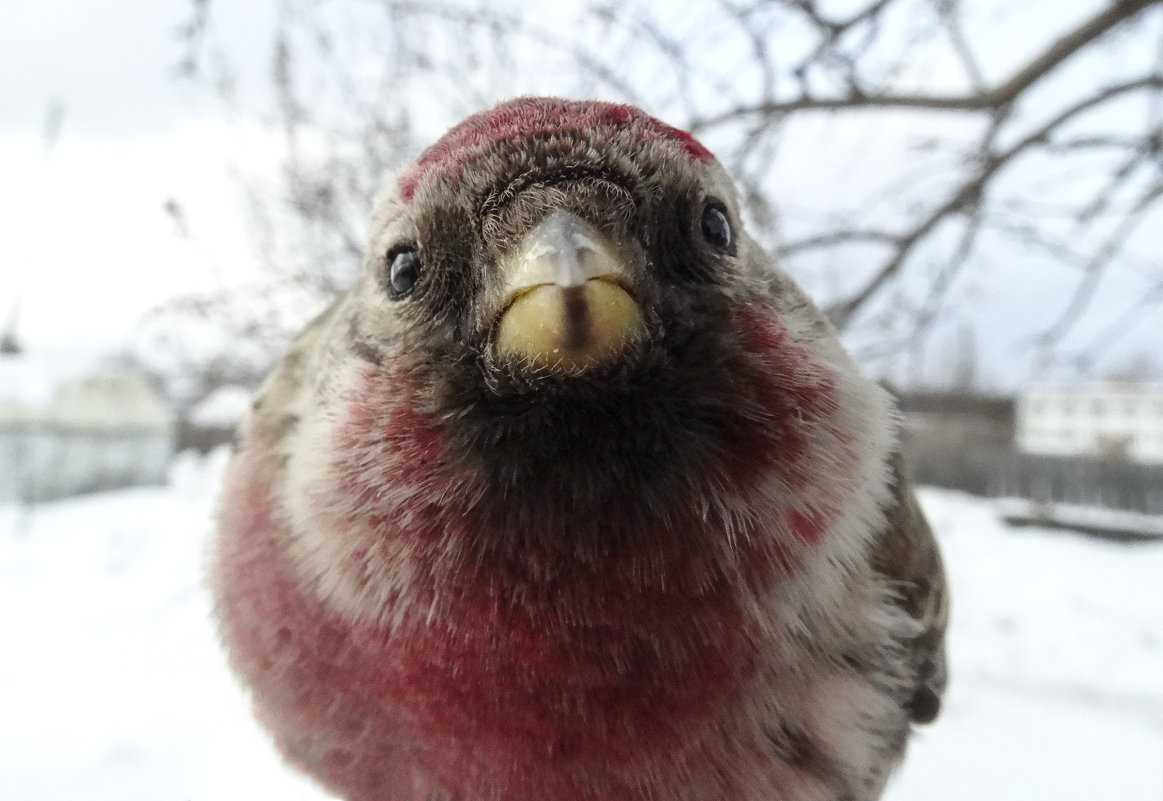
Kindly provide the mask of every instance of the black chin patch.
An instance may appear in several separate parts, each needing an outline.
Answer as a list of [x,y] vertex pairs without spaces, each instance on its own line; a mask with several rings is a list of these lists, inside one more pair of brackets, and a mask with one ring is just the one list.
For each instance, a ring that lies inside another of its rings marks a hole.
[[687,510],[696,488],[722,472],[723,443],[744,441],[763,417],[747,379],[756,369],[733,333],[723,329],[721,309],[709,320],[694,319],[668,328],[619,359],[575,375],[533,370],[519,363],[490,363],[488,359],[464,360],[455,371],[441,371],[437,406],[453,453],[486,481],[485,497],[509,499],[502,531],[536,527],[569,509],[573,519],[620,520],[619,530],[632,531],[634,520],[664,516],[680,506]]

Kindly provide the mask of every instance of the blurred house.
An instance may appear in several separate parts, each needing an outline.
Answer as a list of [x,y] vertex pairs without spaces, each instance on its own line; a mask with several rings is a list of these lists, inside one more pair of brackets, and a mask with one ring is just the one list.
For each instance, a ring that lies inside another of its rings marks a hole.
[[0,355],[0,502],[15,500],[33,502],[122,487],[164,483],[174,444],[175,419],[168,406],[143,375],[126,369],[99,373],[63,382],[48,378],[42,366],[15,351]]
[[1059,387],[1038,384],[1028,388],[1018,396],[1016,420],[1018,448],[1025,453],[1061,456],[1085,456],[1116,460],[1127,460],[1148,464],[1163,464],[1163,384],[1112,383]]
[[1015,399],[966,393],[934,392],[897,393],[903,416],[901,442],[907,468],[916,482],[956,489],[987,497],[1027,498],[1039,504],[1069,504],[1163,515],[1163,421],[1163,386],[1118,384],[1062,388],[1032,387]]
[[250,409],[255,392],[252,388],[229,384],[215,389],[193,407],[187,416],[178,423],[178,450],[193,449],[201,453],[207,453],[216,447],[233,441],[236,428]]

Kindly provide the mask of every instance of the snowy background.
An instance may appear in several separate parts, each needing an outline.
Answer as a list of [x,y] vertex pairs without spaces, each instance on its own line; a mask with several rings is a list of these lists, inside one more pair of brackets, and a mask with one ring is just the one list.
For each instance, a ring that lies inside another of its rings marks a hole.
[[[184,423],[227,430],[247,403],[248,391],[227,386],[216,395],[196,399],[186,367],[225,352],[240,363],[253,358],[253,344],[177,328],[170,349],[150,348],[143,314],[178,295],[237,291],[262,277],[262,238],[252,224],[244,185],[263,189],[281,173],[287,147],[268,113],[271,48],[281,9],[336,4],[213,3],[217,34],[204,55],[233,67],[232,103],[221,104],[209,87],[177,78],[186,48],[180,36],[201,0],[46,0],[6,5],[0,41],[0,327],[11,326],[45,379],[19,386],[16,372],[0,370],[0,400],[49,400],[58,381],[79,377],[113,354],[130,354],[161,372],[182,402],[203,400]],[[311,783],[284,768],[256,724],[216,642],[203,575],[224,453],[178,457],[165,487],[105,493],[32,506],[0,501],[0,801],[215,801],[325,798]],[[888,801],[1163,800],[1163,544],[1116,545],[1065,532],[1007,528],[986,500],[926,490],[922,499],[942,540],[953,585],[952,686],[941,721],[919,731]],[[1006,249],[986,264],[964,315],[947,314],[951,335],[975,330],[981,339],[979,382],[999,390],[1022,387],[1030,349],[1017,328],[1056,306],[1075,278]],[[853,177],[854,164],[878,174],[912,174],[926,137],[908,121],[905,157],[881,160],[867,155],[902,131],[900,122],[840,132],[824,117],[801,133],[779,195],[795,213],[831,215],[870,196]],[[1107,0],[967,2],[984,22],[991,80]],[[1109,277],[1092,307],[1094,322],[1105,329],[1125,303],[1140,304],[1158,273],[1158,237],[1147,224],[1133,269]],[[1062,93],[1121,72],[1137,57],[1156,58],[1159,25],[1127,36],[1063,79]],[[1157,366],[1163,317],[1145,312],[1094,374],[1137,356]],[[536,90],[553,70],[527,70],[506,94]],[[25,454],[19,468],[0,466],[0,490],[31,477]],[[934,366],[953,364],[965,353],[938,339]],[[1034,119],[1057,101],[1049,96],[1025,111]],[[1147,117],[1132,109],[1133,132]],[[1043,188],[1051,207],[1064,198]]]
[[[24,801],[251,801],[262,798],[309,801],[327,797],[283,766],[251,719],[246,700],[228,673],[210,620],[203,568],[224,452],[203,459],[183,454],[174,465],[169,486],[96,495],[32,507],[0,506],[0,799]],[[942,719],[917,733],[904,767],[885,796],[890,801],[1096,801],[1161,801],[1163,797],[1163,543],[1118,545],[1068,533],[1006,528],[986,501],[944,491],[924,490],[921,497],[942,542],[952,583],[954,606],[951,647],[953,682]]]

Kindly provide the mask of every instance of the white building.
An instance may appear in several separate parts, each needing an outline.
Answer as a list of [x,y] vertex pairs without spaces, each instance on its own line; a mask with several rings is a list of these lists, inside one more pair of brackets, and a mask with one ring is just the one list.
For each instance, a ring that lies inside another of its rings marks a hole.
[[15,500],[38,501],[119,487],[164,483],[174,444],[175,416],[142,375],[129,371],[115,371],[64,381],[47,378],[40,366],[21,356],[0,356],[0,502]]
[[1163,384],[1108,383],[1060,387],[1045,385],[1030,386],[1018,396],[1016,408],[1016,436],[1019,449],[1028,453],[1068,456],[1080,455],[1124,459],[1150,464],[1163,464]]

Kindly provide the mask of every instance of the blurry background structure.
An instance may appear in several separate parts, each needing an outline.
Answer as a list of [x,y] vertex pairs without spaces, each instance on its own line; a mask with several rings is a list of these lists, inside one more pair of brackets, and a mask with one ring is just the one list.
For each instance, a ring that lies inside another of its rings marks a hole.
[[954,584],[953,695],[945,721],[922,738],[892,799],[1163,798],[1163,591],[1163,438],[1163,0],[698,0],[694,2],[413,0],[130,0],[115,4],[52,0],[7,7],[0,40],[0,642],[21,657],[1,659],[0,798],[189,798],[318,797],[287,778],[251,727],[215,652],[198,571],[223,453],[256,385],[295,331],[352,281],[360,267],[370,200],[386,176],[462,117],[515,94],[553,94],[629,102],[697,135],[739,180],[749,228],[828,312],[859,362],[899,397],[911,470],[921,482],[979,497],[927,489],[922,497],[946,548]]
[[1017,411],[1018,446],[1025,452],[1072,456],[1098,456],[1155,464],[1163,464],[1163,385],[1110,382],[1106,384],[1082,384],[1064,388],[1032,385],[1020,394]]
[[130,369],[104,370],[52,386],[40,373],[34,354],[0,353],[0,502],[37,502],[115,488],[164,483],[174,451],[175,413],[143,374]]

